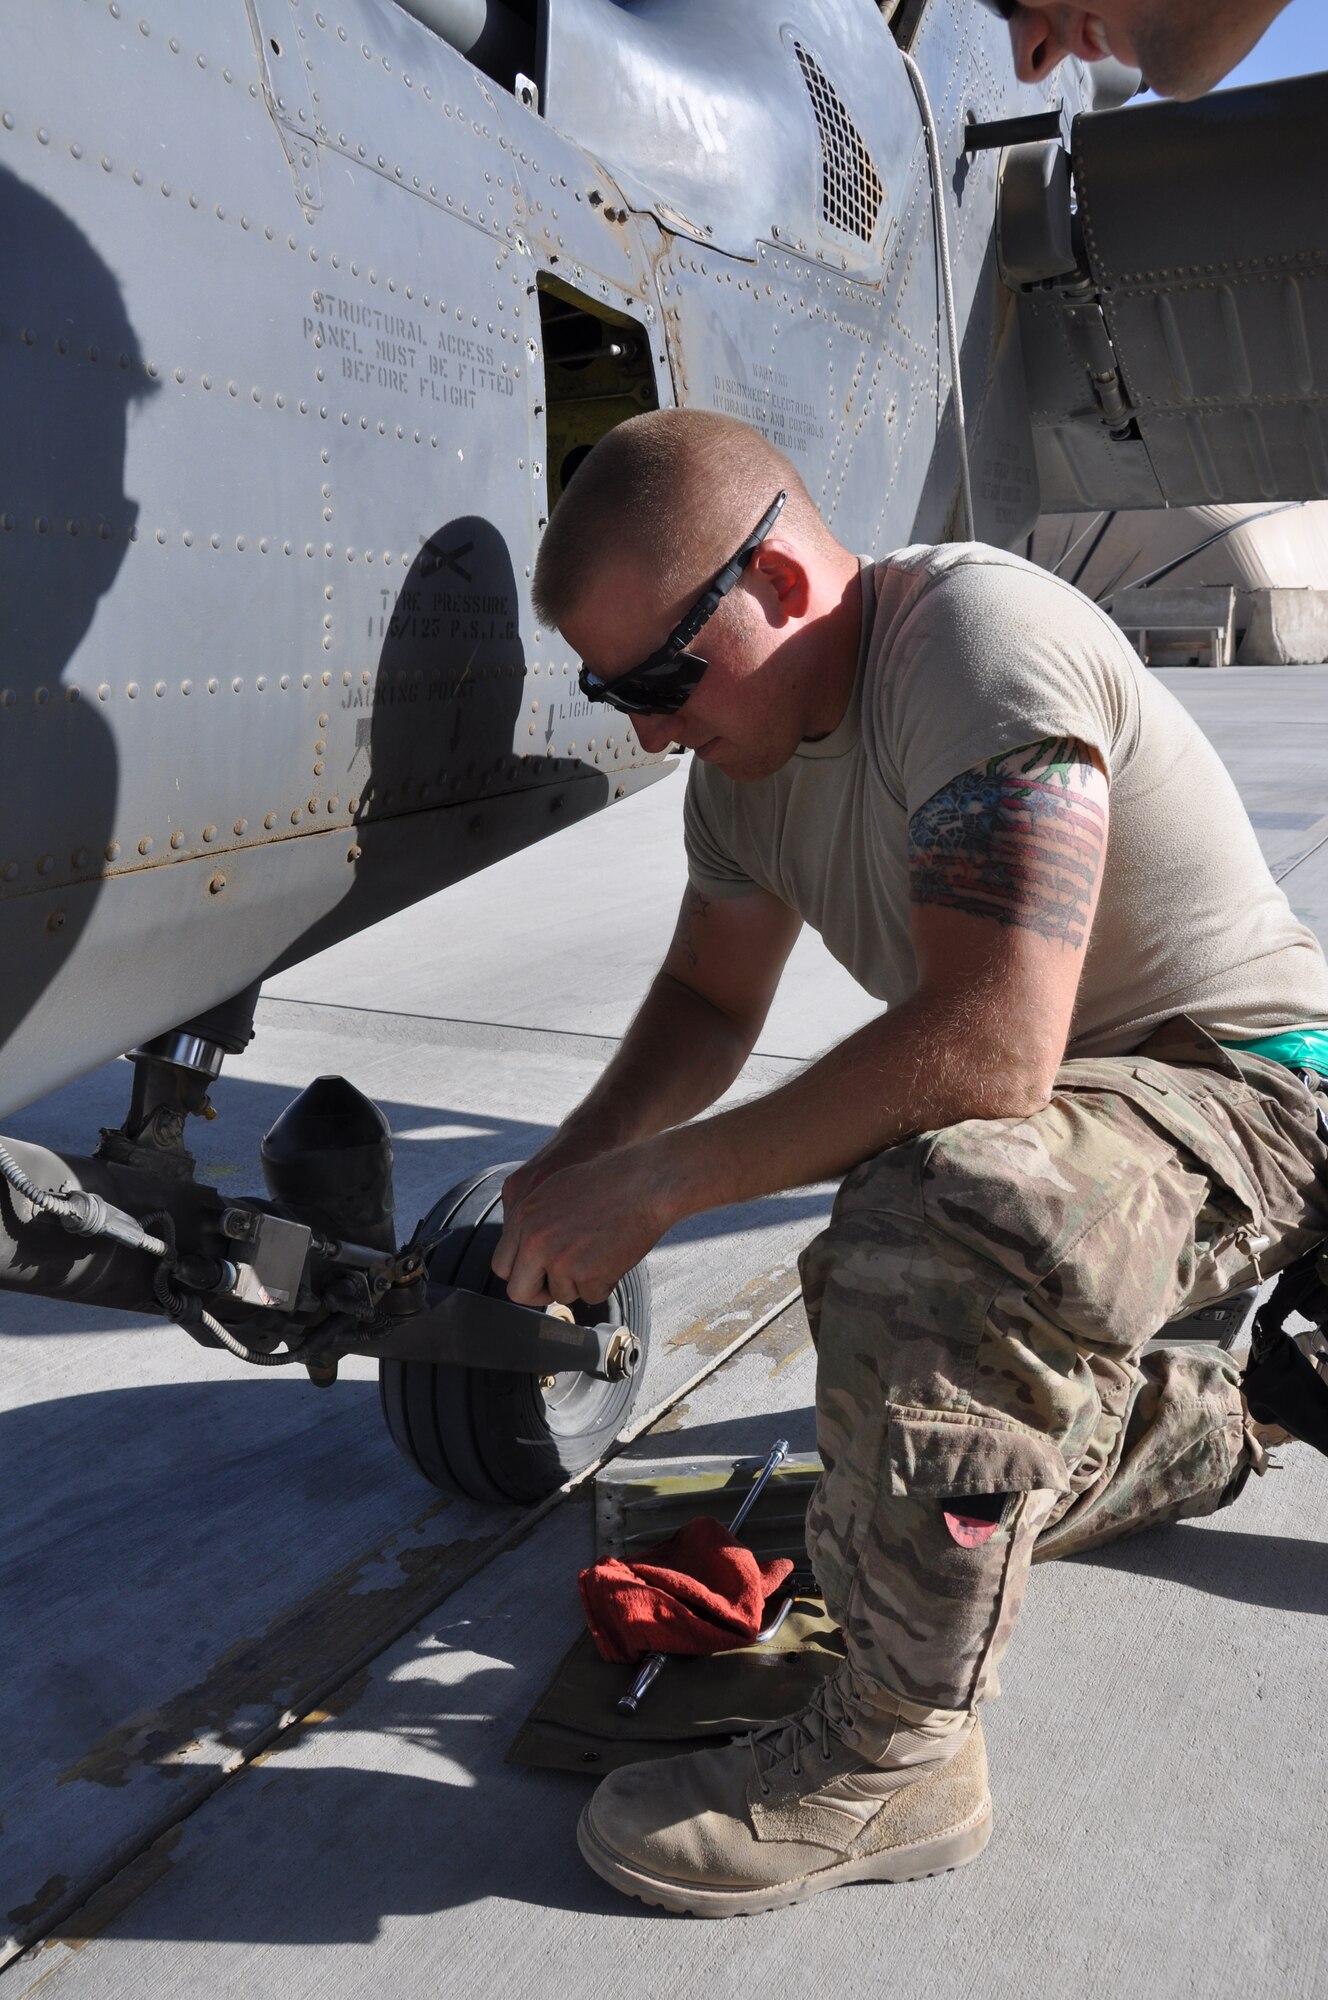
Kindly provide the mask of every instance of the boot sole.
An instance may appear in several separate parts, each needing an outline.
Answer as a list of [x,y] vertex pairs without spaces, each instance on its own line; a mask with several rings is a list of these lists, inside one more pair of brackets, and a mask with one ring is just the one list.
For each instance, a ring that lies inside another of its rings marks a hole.
[[920,1843],[891,1849],[820,1870],[784,1884],[775,1884],[752,1890],[713,1888],[652,1876],[626,1865],[600,1838],[590,1822],[591,1804],[584,1809],[576,1832],[583,1859],[603,1879],[622,1892],[670,1912],[710,1918],[767,1912],[804,1901],[823,1890],[860,1882],[902,1883],[953,1871],[976,1859],[989,1841],[993,1812],[989,1796],[968,1818]]

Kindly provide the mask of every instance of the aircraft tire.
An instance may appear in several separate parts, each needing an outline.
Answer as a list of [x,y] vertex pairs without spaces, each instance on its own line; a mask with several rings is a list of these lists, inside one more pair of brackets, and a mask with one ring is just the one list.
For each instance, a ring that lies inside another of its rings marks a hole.
[[[382,1360],[379,1368],[380,1398],[389,1433],[407,1460],[436,1488],[496,1504],[537,1501],[598,1458],[625,1423],[642,1381],[650,1331],[650,1289],[644,1264],[626,1274],[608,1301],[574,1303],[575,1318],[590,1325],[610,1319],[629,1325],[643,1352],[635,1375],[612,1384],[570,1372],[549,1378],[412,1361]],[[483,1293],[502,1293],[489,1267],[502,1227],[501,1189],[512,1167],[505,1164],[463,1181],[441,1198],[426,1220],[426,1233],[442,1238],[429,1260],[430,1278]]]

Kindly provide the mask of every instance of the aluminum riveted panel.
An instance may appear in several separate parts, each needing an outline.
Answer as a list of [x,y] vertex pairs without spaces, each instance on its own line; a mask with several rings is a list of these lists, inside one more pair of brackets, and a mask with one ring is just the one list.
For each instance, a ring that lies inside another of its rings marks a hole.
[[[872,273],[844,269],[820,244],[790,243],[777,224],[755,246],[755,267],[678,235],[660,268],[662,300],[680,396],[756,423],[793,459],[840,538],[863,551],[882,552],[907,540],[940,538],[951,526],[959,475],[934,232],[934,208],[919,109],[888,34],[876,57],[903,89],[889,100],[894,120],[879,147],[888,186],[889,226],[878,229]],[[965,160],[962,141],[967,120],[994,116],[1006,103],[1009,82],[989,49],[989,17],[975,9],[931,9],[915,46],[937,122],[945,180],[956,310],[964,328],[965,384],[978,532],[1003,543],[1016,539],[1036,513],[1036,473],[1011,304],[996,281],[991,235],[995,166],[989,154]],[[822,43],[821,67],[855,104],[845,52],[830,58]]]
[[823,200],[825,171],[834,172],[837,147],[858,148],[888,194],[898,165],[907,160],[915,127],[909,88],[888,30],[872,0],[834,6],[830,0],[801,0],[776,12],[752,0],[719,8],[693,0],[629,12],[607,0],[550,0],[546,114],[604,163],[637,206],[651,209],[669,229],[749,260],[756,242],[775,227],[793,244],[857,272],[874,270],[889,217],[883,214],[865,237],[834,225]]
[[[583,449],[634,408],[693,401],[749,418],[786,446],[843,539],[869,551],[952,527],[959,470],[939,307],[934,200],[949,214],[980,531],[1011,539],[1033,495],[991,260],[995,165],[963,155],[965,120],[1029,106],[1004,61],[1000,25],[974,0],[926,8],[911,33],[936,114],[944,173],[932,191],[918,106],[889,27],[870,0],[801,0],[785,15],[664,0],[648,9],[550,0],[541,113],[389,0],[228,0],[203,14],[183,1],[55,0],[13,24],[0,89],[0,199],[9,249],[0,320],[0,581],[8,642],[0,656],[0,754],[13,778],[0,809],[1,1111],[619,795],[659,771],[625,721],[593,712],[578,693],[570,651],[534,621],[528,586],[543,520]],[[583,331],[602,377],[572,375]]]
[[[0,726],[8,784],[0,826],[0,911],[7,964],[0,1102],[9,1105],[183,1017],[277,962],[362,924],[628,790],[645,761],[627,728],[601,738],[565,701],[532,738],[528,712],[554,669],[529,611],[528,570],[544,512],[539,327],[517,179],[539,156],[506,140],[495,89],[420,24],[378,4],[342,10],[343,34],[315,10],[288,3],[196,12],[166,0],[148,16],[64,2],[79,59],[63,80],[56,128],[45,36],[30,22],[15,28],[6,63],[0,178],[10,255],[3,327],[7,450],[0,550],[7,606],[17,607],[0,668]],[[577,202],[581,259],[600,240],[618,302],[638,298],[647,271],[636,240]],[[300,175],[309,120],[324,121],[318,174]],[[334,81],[353,66],[376,80],[338,104]],[[108,896],[125,876],[153,878],[151,893]],[[539,125],[510,97],[504,115]],[[433,193],[412,185],[430,160]]]

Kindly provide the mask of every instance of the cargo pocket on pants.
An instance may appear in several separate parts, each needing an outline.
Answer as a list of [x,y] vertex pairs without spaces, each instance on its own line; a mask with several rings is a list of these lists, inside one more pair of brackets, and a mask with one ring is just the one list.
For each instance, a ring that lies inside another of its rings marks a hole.
[[894,1405],[889,1412],[886,1448],[888,1491],[893,1495],[946,1497],[1025,1492],[1042,1488],[1060,1495],[1070,1491],[1069,1475],[1062,1454],[1048,1438],[1026,1428],[973,1413],[936,1412]]
[[1221,1095],[1222,1082],[1218,1076],[1207,1089],[1180,1070],[1173,1074],[1164,1063],[1137,1055],[1133,1058],[1074,1059],[1056,1074],[1056,1091],[1103,1091],[1126,1099],[1175,1145],[1188,1152],[1209,1175],[1215,1189],[1230,1199],[1251,1222],[1262,1224],[1263,1200],[1236,1148],[1222,1128],[1231,1124],[1232,1112]]
[[894,1406],[889,1411],[880,1505],[861,1558],[845,1624],[851,1654],[863,1672],[911,1698],[940,1707],[966,1708],[996,1691],[995,1667],[1011,1636],[1022,1601],[1035,1537],[1071,1483],[1061,1454],[1045,1437],[1020,1427],[974,1415]]

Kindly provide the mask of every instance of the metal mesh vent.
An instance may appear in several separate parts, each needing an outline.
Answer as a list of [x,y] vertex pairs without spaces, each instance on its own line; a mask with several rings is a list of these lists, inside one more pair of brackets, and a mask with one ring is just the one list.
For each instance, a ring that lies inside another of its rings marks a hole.
[[793,46],[814,111],[822,146],[822,217],[828,224],[866,243],[872,240],[884,198],[884,188],[864,141],[835,88],[810,52],[795,40]]

